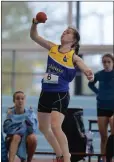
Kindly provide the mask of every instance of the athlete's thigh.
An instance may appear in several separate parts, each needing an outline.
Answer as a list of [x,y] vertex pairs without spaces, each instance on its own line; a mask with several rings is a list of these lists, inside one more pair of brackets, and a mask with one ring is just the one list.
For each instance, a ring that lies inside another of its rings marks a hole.
[[50,113],[38,112],[38,119],[39,127],[45,128],[43,127],[48,128],[51,126],[51,117]]
[[61,127],[62,124],[65,116],[63,116],[65,115],[57,111],[52,111],[51,114],[51,126],[54,127]]
[[58,93],[57,93],[54,101],[52,105],[53,107],[52,106],[52,111],[57,111],[63,114],[64,115],[66,115],[67,110],[69,103],[70,97],[69,92],[60,92]]
[[42,91],[39,98],[38,105],[38,112],[47,113],[51,113],[52,105],[53,101],[49,92],[46,92]]

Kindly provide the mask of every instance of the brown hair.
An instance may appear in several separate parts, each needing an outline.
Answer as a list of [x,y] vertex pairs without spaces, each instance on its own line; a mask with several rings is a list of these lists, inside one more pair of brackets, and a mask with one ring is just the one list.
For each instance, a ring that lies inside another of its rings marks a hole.
[[80,46],[79,43],[80,39],[80,35],[77,29],[70,27],[68,27],[74,31],[74,38],[76,39],[76,43],[71,46],[71,48],[75,48],[75,54],[77,54],[78,56]]
[[103,63],[103,59],[106,57],[110,58],[112,60],[113,64],[113,70],[114,68],[114,56],[112,54],[108,53],[104,55],[103,54],[102,61]]
[[15,102],[15,100],[16,94],[20,93],[24,94],[24,92],[22,91],[16,91],[13,95],[13,102]]

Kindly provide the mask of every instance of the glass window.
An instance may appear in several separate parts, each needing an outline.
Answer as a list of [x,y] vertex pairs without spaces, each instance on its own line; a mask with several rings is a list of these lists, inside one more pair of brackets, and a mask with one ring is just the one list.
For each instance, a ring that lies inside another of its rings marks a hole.
[[2,73],[2,95],[11,95],[12,91],[11,86],[12,88],[12,78],[11,74],[6,74]]
[[16,63],[15,72],[24,73],[44,73],[46,69],[46,65],[47,57],[48,55],[46,53],[42,52],[38,53],[39,52],[32,52],[22,51],[20,52],[16,52]]
[[39,74],[35,75],[29,74],[30,75],[23,74],[19,74],[21,75],[16,75],[15,82],[15,90],[18,91],[16,90],[21,90],[25,92],[26,95],[30,95],[37,96],[40,94],[41,88],[41,81],[43,77],[44,76]]
[[47,39],[56,43],[60,43],[60,36],[67,26],[68,20],[67,22],[68,14],[68,3],[66,2],[35,2],[30,1],[32,2],[2,2],[2,39],[5,41],[13,42],[18,41],[16,42],[25,41],[31,41],[29,34],[30,30],[30,27],[32,23],[32,18],[35,17],[38,12],[45,12],[47,15],[48,19],[45,24],[40,24],[39,27],[39,31],[40,35],[41,35]]
[[12,52],[4,50],[2,50],[2,58],[1,56],[2,60],[2,72],[11,72],[12,70]]
[[77,15],[76,10],[77,12],[76,7],[76,3],[78,2],[72,2],[72,24],[75,28],[76,26],[76,13]]
[[80,2],[81,17],[80,22],[80,27],[81,43],[84,44],[113,44],[113,2]]

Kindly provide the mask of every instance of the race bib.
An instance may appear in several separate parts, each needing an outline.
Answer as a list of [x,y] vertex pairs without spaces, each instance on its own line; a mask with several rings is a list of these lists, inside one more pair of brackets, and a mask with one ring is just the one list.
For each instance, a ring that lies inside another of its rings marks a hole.
[[43,82],[43,83],[56,84],[58,84],[58,76],[56,75],[51,74],[47,73],[44,75]]

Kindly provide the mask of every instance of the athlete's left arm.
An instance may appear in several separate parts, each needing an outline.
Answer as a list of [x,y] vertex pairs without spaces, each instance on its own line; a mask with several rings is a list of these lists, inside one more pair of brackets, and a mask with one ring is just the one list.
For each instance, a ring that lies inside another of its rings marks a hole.
[[73,57],[73,61],[74,65],[77,65],[81,71],[85,74],[88,80],[90,81],[94,80],[94,73],[92,71],[84,62],[80,57],[74,54]]

